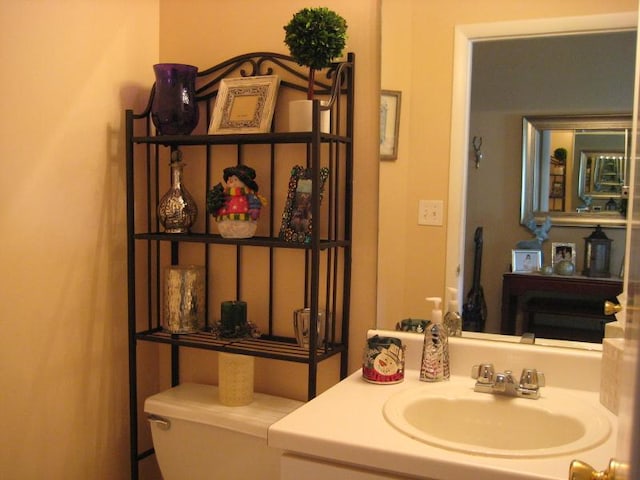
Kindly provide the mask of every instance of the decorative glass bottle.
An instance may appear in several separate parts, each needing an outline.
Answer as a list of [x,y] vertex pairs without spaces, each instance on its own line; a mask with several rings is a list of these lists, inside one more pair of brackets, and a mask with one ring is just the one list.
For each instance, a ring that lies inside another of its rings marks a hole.
[[182,162],[182,151],[175,149],[171,154],[171,187],[163,196],[160,200],[157,210],[158,218],[166,233],[188,233],[190,228],[196,220],[198,211],[196,202],[187,190],[182,183],[182,177],[184,164]]
[[198,123],[199,111],[195,96],[195,82],[197,71],[197,67],[189,65],[168,63],[153,65],[156,79],[151,110],[151,118],[160,135],[183,135],[190,134]]

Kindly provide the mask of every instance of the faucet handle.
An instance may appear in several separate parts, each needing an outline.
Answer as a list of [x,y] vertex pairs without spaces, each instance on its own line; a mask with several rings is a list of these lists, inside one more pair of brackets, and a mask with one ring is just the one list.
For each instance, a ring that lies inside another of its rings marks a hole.
[[527,368],[523,368],[519,384],[520,388],[532,389],[536,389],[545,386],[546,382],[545,376],[543,372],[540,372],[535,369]]
[[495,370],[493,364],[489,363],[484,363],[482,364],[477,364],[472,367],[471,377],[477,380],[478,383],[483,384],[492,384]]
[[507,392],[508,389],[513,387],[514,383],[513,375],[511,370],[506,370],[502,373],[495,374],[494,390],[498,392]]

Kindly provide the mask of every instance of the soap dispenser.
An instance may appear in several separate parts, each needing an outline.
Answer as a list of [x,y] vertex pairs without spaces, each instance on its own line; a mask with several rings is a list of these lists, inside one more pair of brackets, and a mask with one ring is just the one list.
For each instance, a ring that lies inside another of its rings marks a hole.
[[457,289],[450,287],[448,287],[449,298],[447,312],[444,317],[443,323],[448,336],[462,336],[462,318],[459,312],[457,296]]
[[446,330],[443,324],[442,311],[440,308],[441,298],[437,297],[427,297],[426,300],[434,303],[434,309],[432,310],[431,323],[426,330],[424,340],[422,360],[420,372],[420,381],[433,382],[448,380],[450,376],[449,359],[448,338]]

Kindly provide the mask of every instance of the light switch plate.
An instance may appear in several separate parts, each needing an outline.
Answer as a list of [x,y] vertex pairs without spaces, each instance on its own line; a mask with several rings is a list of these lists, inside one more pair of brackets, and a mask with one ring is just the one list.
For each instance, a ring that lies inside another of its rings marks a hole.
[[418,224],[420,225],[443,226],[443,200],[419,200],[418,215]]

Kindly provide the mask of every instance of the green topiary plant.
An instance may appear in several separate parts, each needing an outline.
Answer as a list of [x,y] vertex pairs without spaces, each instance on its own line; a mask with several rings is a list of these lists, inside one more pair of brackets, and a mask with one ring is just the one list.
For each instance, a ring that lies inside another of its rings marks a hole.
[[560,161],[562,163],[564,163],[567,158],[567,151],[566,149],[561,147],[554,150],[553,157]]
[[344,18],[325,7],[305,8],[296,13],[288,24],[284,26],[285,34],[284,42],[290,50],[290,54],[298,64],[309,67],[309,84],[307,94],[307,99],[312,100],[314,95],[313,91],[315,71],[330,66],[332,60],[341,56],[346,44],[346,36],[347,24]]

